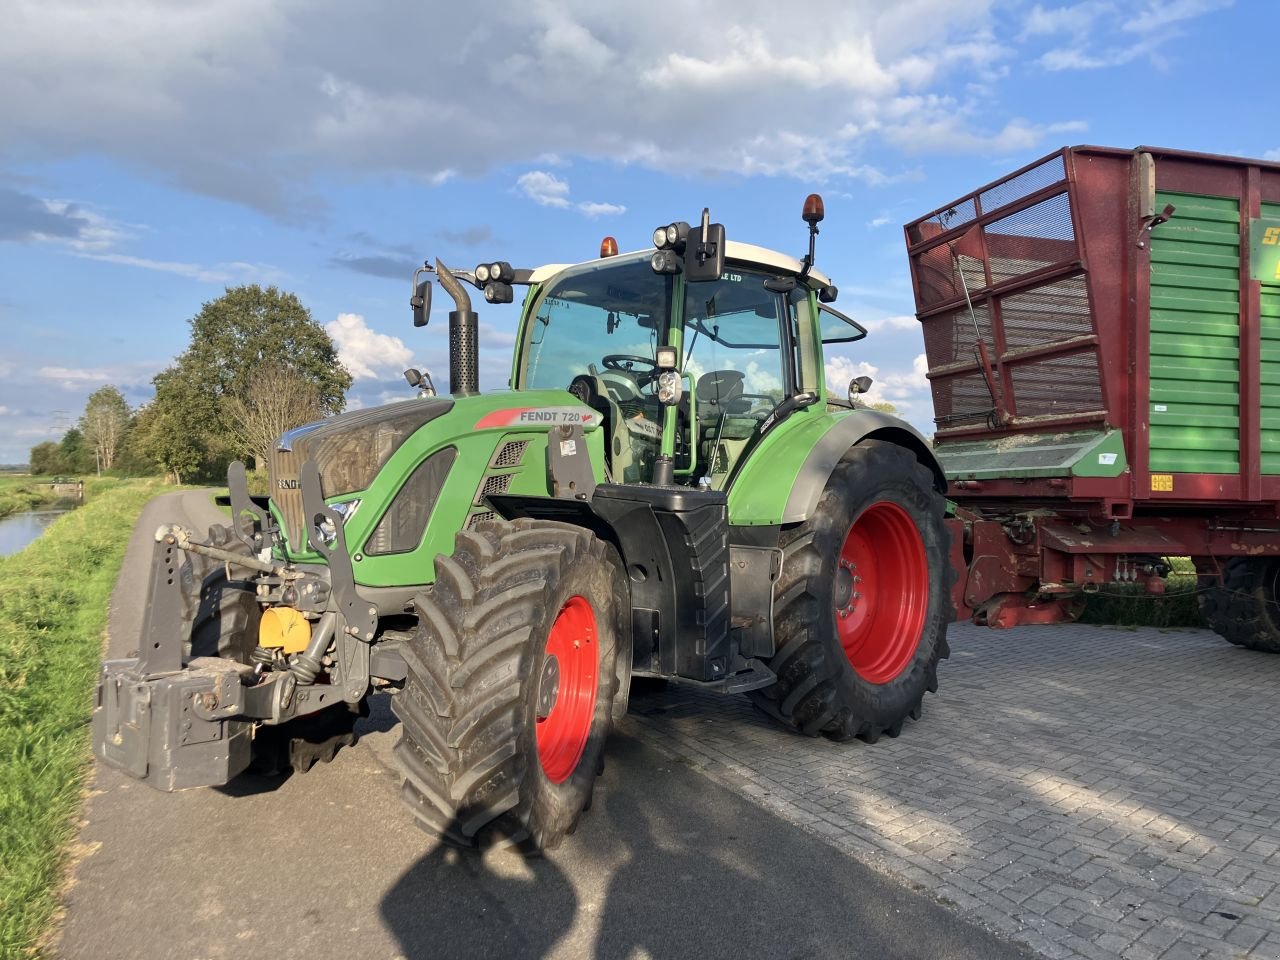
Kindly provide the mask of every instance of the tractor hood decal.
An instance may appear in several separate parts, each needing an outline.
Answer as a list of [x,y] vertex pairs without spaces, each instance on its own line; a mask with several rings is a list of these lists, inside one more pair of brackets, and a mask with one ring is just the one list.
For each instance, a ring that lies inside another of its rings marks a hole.
[[586,429],[593,429],[599,425],[601,419],[599,414],[592,410],[584,407],[564,406],[560,407],[521,407],[504,409],[490,412],[475,423],[476,430],[501,427],[528,426],[580,425]]

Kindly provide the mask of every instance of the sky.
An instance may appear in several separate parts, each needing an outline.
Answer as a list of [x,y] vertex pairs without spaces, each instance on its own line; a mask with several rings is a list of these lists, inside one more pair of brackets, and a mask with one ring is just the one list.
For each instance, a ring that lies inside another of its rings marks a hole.
[[[869,338],[826,358],[834,384],[864,372],[876,378],[875,392],[928,434],[932,419],[901,225],[1066,144],[1148,145],[1280,160],[1274,48],[1280,9],[1272,0],[1087,0],[1072,4],[1015,0],[821,0],[788,4],[743,0],[664,5],[490,0],[484,4],[267,0],[6,1],[0,46],[0,463],[24,463],[31,445],[61,435],[96,387],[115,383],[135,406],[150,399],[150,380],[187,346],[190,318],[228,286],[256,282],[295,292],[330,333],[355,380],[348,405],[367,406],[412,396],[400,372],[414,364],[447,381],[446,296],[425,330],[412,328],[408,299],[413,268],[429,257],[466,268],[498,258],[523,266],[592,259],[607,234],[625,251],[647,247],[653,226],[710,211],[732,238],[801,255],[807,240],[799,209],[810,190],[826,197],[817,262],[842,291],[837,306],[871,329]],[[482,305],[481,388],[507,385],[517,309]]]

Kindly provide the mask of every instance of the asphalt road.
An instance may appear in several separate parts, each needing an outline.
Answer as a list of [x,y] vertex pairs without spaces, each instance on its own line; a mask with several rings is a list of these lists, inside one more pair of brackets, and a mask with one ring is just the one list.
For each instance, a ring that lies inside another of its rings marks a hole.
[[[97,769],[54,955],[69,958],[298,958],[403,957],[588,958],[724,957],[1025,958],[1032,954],[964,921],[931,898],[883,877],[817,838],[635,739],[629,720],[614,733],[594,808],[558,851],[537,860],[498,850],[481,857],[439,847],[401,812],[391,750],[398,735],[386,698],[377,698],[358,745],[304,776],[243,780],[230,787],[161,794],[113,770]],[[143,606],[151,533],[160,522],[182,522],[199,529],[219,519],[205,493],[179,493],[157,499],[142,513],[112,605],[110,655],[121,656],[134,645]]]

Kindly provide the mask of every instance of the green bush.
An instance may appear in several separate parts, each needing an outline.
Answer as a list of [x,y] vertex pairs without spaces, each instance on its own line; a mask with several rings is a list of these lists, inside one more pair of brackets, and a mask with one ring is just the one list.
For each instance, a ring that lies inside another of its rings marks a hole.
[[1079,622],[1125,626],[1179,627],[1201,627],[1205,625],[1199,611],[1197,599],[1197,579],[1192,562],[1188,557],[1168,558],[1173,570],[1166,580],[1166,592],[1162,595],[1149,594],[1141,583],[1129,584],[1107,584],[1089,598]]

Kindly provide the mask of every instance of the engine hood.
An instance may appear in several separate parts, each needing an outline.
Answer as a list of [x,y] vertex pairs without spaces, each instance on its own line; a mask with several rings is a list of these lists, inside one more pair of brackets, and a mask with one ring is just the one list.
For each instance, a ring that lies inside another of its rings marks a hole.
[[314,461],[319,469],[323,497],[330,498],[366,489],[398,448],[423,425],[449,412],[454,406],[453,399],[436,397],[416,399],[343,414],[286,432],[278,439],[269,461],[270,493],[283,518],[291,550],[302,551],[306,542],[300,483],[300,468],[308,460]]

